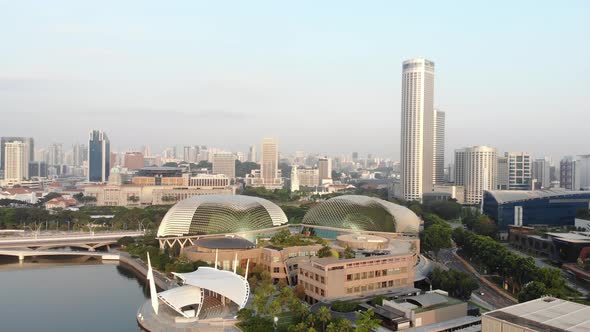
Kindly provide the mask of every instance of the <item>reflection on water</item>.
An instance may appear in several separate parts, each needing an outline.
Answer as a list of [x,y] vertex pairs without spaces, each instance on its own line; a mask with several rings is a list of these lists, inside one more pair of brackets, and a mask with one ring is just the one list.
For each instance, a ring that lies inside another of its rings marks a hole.
[[86,332],[103,331],[139,331],[135,319],[138,307],[145,301],[148,293],[142,278],[138,278],[133,271],[114,263],[101,264],[95,259],[80,262],[73,258],[61,258],[55,257],[38,259],[35,263],[27,259],[23,264],[19,264],[17,259],[8,259],[2,256],[0,263],[0,331],[82,331]]

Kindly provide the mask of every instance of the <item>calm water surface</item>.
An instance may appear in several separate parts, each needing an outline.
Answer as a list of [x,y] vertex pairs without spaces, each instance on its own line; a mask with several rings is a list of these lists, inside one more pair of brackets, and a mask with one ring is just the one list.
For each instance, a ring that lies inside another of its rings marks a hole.
[[146,300],[145,287],[134,275],[132,271],[114,264],[97,264],[84,265],[61,262],[57,263],[25,263],[21,267],[17,264],[4,264],[0,263],[0,332],[19,331],[81,331],[85,332],[104,331],[139,331],[135,317],[140,305]]

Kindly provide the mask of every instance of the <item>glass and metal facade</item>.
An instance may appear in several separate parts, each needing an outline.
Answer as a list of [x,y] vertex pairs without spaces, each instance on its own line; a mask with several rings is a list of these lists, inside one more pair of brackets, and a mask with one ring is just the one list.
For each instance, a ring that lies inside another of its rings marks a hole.
[[90,132],[89,138],[88,159],[89,168],[88,173],[88,180],[91,182],[106,182],[108,179],[110,171],[110,142],[105,132],[94,130]]
[[270,201],[255,197],[238,195],[234,196],[226,195],[206,195],[204,196],[193,196],[178,203],[170,209],[163,219],[158,231],[158,237],[175,236],[221,234],[236,233],[269,228],[287,223],[287,217],[279,207]]
[[590,192],[582,191],[569,191],[558,189],[551,190],[521,191],[485,191],[483,199],[483,213],[496,221],[501,230],[507,230],[508,225],[514,225],[518,222],[521,226],[534,225],[546,225],[563,226],[574,225],[576,213],[579,209],[589,208]]
[[420,220],[417,215],[407,208],[387,201],[372,197],[353,195],[345,195],[332,198],[323,202],[309,210],[304,217],[303,222],[304,226],[323,226],[333,228],[340,228],[349,230],[370,231],[400,233],[417,233],[420,225]]

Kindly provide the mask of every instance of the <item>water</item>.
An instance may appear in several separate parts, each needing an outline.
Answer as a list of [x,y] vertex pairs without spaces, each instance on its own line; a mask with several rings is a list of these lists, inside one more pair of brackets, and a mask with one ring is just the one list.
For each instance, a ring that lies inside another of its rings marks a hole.
[[0,264],[0,332],[23,331],[81,331],[85,332],[104,331],[139,331],[136,321],[137,310],[146,299],[144,284],[134,276],[132,271],[114,264],[87,263],[84,265],[60,262],[48,264],[44,263],[26,263],[22,266],[15,264]]

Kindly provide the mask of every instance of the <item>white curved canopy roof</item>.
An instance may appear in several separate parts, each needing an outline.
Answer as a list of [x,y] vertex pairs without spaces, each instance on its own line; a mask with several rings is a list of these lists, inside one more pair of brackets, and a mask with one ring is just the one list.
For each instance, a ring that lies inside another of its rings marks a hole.
[[[170,236],[181,236],[190,234],[191,224],[200,206],[216,205],[219,212],[215,212],[227,223],[231,223],[238,222],[232,217],[227,216],[240,215],[241,212],[250,211],[258,206],[265,211],[264,215],[258,215],[257,220],[249,220],[254,224],[248,225],[241,225],[245,228],[250,228],[259,229],[261,225],[276,226],[286,224],[288,220],[285,214],[279,206],[267,200],[257,197],[241,195],[200,195],[188,198],[177,203],[171,208],[163,218],[157,233],[157,237]],[[248,222],[240,221],[240,224]]]
[[182,308],[190,305],[199,304],[202,302],[201,293],[201,289],[198,287],[188,285],[186,286],[176,287],[157,294],[159,299],[171,307],[176,311],[185,316],[187,316],[182,310]]
[[196,271],[188,273],[172,273],[182,279],[186,285],[194,286],[200,288],[210,290],[227,298],[228,298],[242,308],[245,306],[249,295],[249,285],[244,277],[230,271],[220,270],[209,267],[199,267]]

